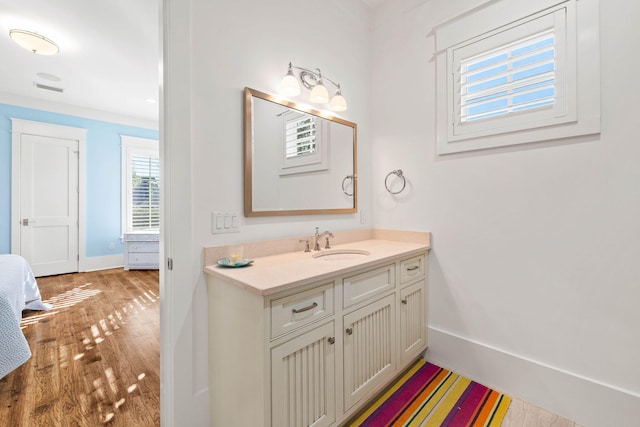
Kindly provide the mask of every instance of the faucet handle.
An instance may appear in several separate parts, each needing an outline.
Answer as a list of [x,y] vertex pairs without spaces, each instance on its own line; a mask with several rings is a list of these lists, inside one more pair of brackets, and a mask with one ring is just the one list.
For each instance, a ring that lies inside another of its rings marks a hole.
[[304,252],[310,252],[310,243],[308,239],[302,239],[298,241],[305,244],[305,248]]
[[329,249],[331,248],[329,240],[329,236],[326,237],[325,249]]

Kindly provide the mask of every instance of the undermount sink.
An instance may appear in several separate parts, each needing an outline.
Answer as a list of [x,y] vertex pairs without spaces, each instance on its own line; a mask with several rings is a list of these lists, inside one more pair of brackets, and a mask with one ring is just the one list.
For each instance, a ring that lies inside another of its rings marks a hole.
[[370,252],[364,250],[354,249],[335,249],[331,250],[327,250],[313,254],[312,257],[327,261],[340,260],[346,260],[359,259],[370,255]]

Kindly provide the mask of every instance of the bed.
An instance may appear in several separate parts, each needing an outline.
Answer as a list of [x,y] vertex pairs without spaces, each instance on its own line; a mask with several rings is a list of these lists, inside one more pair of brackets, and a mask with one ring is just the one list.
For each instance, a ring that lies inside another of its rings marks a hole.
[[20,326],[23,309],[38,310],[50,310],[51,305],[43,303],[37,283],[29,264],[23,257],[16,255],[0,255],[0,379],[24,363],[31,357],[31,351]]

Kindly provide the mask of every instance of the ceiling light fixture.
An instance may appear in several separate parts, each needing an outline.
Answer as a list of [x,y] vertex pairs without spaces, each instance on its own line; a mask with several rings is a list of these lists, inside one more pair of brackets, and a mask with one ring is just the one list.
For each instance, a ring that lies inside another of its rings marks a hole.
[[25,49],[37,54],[48,55],[53,55],[59,53],[59,48],[55,42],[37,33],[19,29],[11,29],[9,33],[12,40]]
[[39,77],[46,80],[58,82],[61,81],[61,78],[52,74],[41,72],[37,73],[36,75]]
[[33,82],[34,86],[40,89],[56,92],[61,93],[63,93],[65,89],[57,87],[48,85],[41,84],[36,82]]
[[[342,94],[340,84],[335,82],[326,76],[323,76],[320,69],[316,68],[315,71],[301,67],[294,66],[289,62],[288,70],[281,82],[279,88],[280,95],[289,96],[297,96],[301,93],[300,83],[311,91],[309,99],[314,103],[321,104],[329,102],[329,108],[333,111],[346,111],[347,107],[346,100]],[[327,88],[324,83],[325,79],[336,87],[335,95],[329,100],[329,93]],[[293,68],[300,70],[298,77],[294,74]]]

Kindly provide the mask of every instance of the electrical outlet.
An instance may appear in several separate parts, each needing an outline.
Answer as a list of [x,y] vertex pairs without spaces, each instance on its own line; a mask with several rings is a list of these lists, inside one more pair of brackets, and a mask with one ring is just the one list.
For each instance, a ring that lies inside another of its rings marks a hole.
[[366,224],[366,216],[364,211],[362,209],[360,212],[360,220],[361,224]]
[[114,250],[115,248],[115,243],[111,242],[109,242],[108,245],[108,249],[110,250]]

